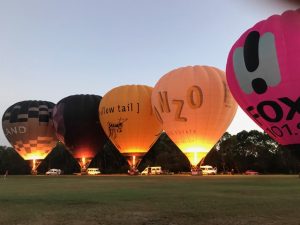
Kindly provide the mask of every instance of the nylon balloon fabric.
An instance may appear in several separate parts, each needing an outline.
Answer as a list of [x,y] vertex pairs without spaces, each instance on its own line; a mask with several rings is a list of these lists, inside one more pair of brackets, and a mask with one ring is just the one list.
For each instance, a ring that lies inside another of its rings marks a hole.
[[192,166],[196,166],[207,154],[227,129],[231,122],[237,110],[237,104],[233,98],[228,88],[224,72],[214,67],[206,66],[190,66],[183,67],[173,70],[161,77],[155,86],[152,95],[152,101],[153,109],[157,117],[161,122],[164,130],[171,139],[188,158]]
[[55,107],[53,115],[55,131],[59,140],[64,143],[67,148],[76,159],[85,158],[93,158],[102,148],[107,139],[99,121],[98,110],[99,105],[102,97],[97,95],[71,95],[59,101]]
[[299,87],[300,77],[300,10],[293,11],[285,11],[282,15],[274,15],[256,24],[251,28],[244,32],[232,47],[228,56],[226,72],[228,84],[230,89],[241,108],[247,113],[250,118],[264,130],[275,140],[282,145],[294,145],[300,144],[300,91]]
[[44,159],[51,151],[56,144],[57,140],[53,124],[52,115],[53,109],[55,104],[51,102],[45,101],[34,101],[29,100],[16,103],[9,107],[5,112],[2,118],[2,125],[5,136],[13,147],[23,159],[27,160],[40,159]]
[[135,167],[152,145],[158,138],[161,132],[161,125],[156,119],[151,107],[151,96],[153,88],[145,85],[125,85],[114,88],[104,95],[103,99],[100,104],[99,111],[100,120],[103,128],[106,134],[117,148],[123,156],[125,156],[131,166]]

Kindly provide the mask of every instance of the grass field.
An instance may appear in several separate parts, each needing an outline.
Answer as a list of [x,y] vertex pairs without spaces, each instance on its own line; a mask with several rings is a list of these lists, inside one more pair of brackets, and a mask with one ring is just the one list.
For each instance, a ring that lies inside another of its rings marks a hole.
[[188,176],[99,176],[95,177],[85,176],[57,176],[53,177],[39,176],[9,176],[4,180],[1,176],[0,183],[0,224],[56,225],[82,224],[99,225],[117,224],[124,225],[169,225],[210,224],[227,225],[242,224],[277,224],[283,225],[300,224],[300,179],[296,176],[204,176],[200,177]]

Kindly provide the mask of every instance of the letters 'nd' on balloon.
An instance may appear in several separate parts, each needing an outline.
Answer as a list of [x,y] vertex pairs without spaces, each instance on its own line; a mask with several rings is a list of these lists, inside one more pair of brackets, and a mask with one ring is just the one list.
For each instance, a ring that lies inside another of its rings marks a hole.
[[231,49],[228,57],[226,71],[228,84],[235,98],[241,107],[248,115],[251,118],[275,140],[283,145],[300,144],[300,90],[299,86],[300,78],[300,59],[299,55],[300,49],[300,10],[294,11],[287,11],[280,15],[274,15],[265,20],[259,22],[243,34],[236,42]]
[[132,169],[134,170],[142,158],[158,138],[162,129],[160,124],[153,113],[151,105],[151,96],[153,88],[145,85],[125,85],[114,88],[104,95],[99,107],[100,122],[107,136],[120,152],[127,160]]
[[39,101],[29,100],[16,103],[9,107],[5,112],[2,118],[2,125],[5,136],[17,153],[25,160],[32,160],[32,173],[36,175],[36,169],[38,165],[52,150],[55,146],[57,142],[53,125],[52,116],[52,112],[54,107],[54,103],[46,101]]
[[236,112],[237,106],[227,86],[224,72],[214,67],[204,66],[189,66],[176,69],[163,76],[156,84],[152,96],[152,103],[154,111],[157,117],[163,125],[163,129],[172,140],[188,158],[194,168],[206,155],[223,134],[231,122]]
[[98,113],[98,108],[102,97],[97,95],[71,95],[60,100],[56,105],[53,112],[53,118],[55,130],[58,138],[66,147],[73,156],[77,160],[81,167],[82,172],[84,172],[93,158],[102,148],[107,139],[100,124]]

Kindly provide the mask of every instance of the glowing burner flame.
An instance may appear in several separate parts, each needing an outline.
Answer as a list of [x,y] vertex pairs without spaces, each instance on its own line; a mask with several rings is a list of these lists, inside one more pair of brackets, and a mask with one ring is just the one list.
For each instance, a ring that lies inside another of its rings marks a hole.
[[85,173],[92,159],[93,158],[82,157],[80,158],[77,159],[77,160],[81,168],[81,173]]
[[34,158],[32,159],[31,174],[33,175],[37,175],[37,169],[41,162],[42,161]]

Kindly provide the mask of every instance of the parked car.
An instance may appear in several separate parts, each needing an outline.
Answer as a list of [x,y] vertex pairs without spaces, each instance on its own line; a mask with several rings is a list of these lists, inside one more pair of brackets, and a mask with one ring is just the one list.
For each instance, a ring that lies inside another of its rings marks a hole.
[[59,169],[53,169],[55,168],[48,170],[46,173],[46,175],[61,175],[62,173],[63,172]]
[[156,166],[152,167],[146,167],[141,173],[141,175],[158,175],[162,174],[162,170],[161,166]]
[[247,170],[247,172],[246,170],[244,174],[247,175],[256,175],[260,174],[256,171],[252,170]]
[[87,170],[87,174],[90,175],[100,175],[101,173],[99,169],[100,168],[88,168]]
[[200,169],[203,175],[216,175],[217,173],[217,168],[215,167],[214,169],[212,166],[208,165],[202,165],[204,166],[200,166]]

